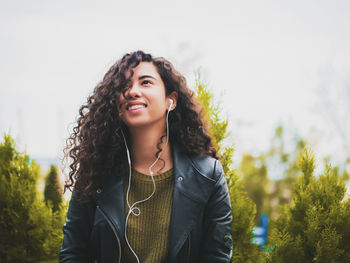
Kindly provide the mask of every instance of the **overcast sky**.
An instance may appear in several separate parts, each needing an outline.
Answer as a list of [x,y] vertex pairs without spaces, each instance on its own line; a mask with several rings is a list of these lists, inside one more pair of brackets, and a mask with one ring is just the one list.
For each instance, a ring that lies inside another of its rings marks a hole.
[[260,152],[268,149],[274,129],[279,124],[284,124],[292,133],[297,132],[308,140],[319,156],[331,155],[336,163],[345,159],[344,138],[349,131],[350,65],[350,2],[333,0],[254,1],[105,1],[70,0],[52,1],[0,0],[0,133],[10,132],[16,139],[20,148],[25,149],[33,157],[55,157],[61,154],[63,142],[77,115],[79,108],[110,66],[125,53],[140,49],[158,56],[166,57],[193,83],[193,72],[199,68],[230,123],[231,136],[229,142],[235,145],[237,158],[244,152]]

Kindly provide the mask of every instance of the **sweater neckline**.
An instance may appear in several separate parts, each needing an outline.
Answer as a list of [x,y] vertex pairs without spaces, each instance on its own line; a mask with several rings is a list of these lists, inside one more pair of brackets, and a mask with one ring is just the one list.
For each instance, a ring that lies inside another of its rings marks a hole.
[[[152,182],[152,179],[150,175],[147,175],[137,171],[138,170],[132,169],[132,179],[149,182]],[[156,182],[168,179],[173,176],[173,168],[171,168],[163,173],[155,175],[153,177]]]

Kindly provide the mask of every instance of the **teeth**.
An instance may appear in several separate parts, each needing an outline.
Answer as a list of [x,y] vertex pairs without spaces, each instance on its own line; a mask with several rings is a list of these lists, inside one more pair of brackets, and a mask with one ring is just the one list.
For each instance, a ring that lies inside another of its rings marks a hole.
[[127,109],[132,110],[142,108],[146,107],[145,106],[145,105],[138,104],[140,105],[135,105],[129,106],[129,108]]

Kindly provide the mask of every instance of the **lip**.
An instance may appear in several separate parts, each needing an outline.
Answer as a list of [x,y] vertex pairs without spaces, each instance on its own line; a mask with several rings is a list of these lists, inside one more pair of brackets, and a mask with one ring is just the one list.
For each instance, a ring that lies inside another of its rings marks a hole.
[[[131,102],[127,103],[126,108],[127,111],[135,111],[143,109],[147,107],[147,104],[144,103],[139,101],[134,101],[136,102]],[[133,108],[135,109],[131,109],[129,108],[133,106],[141,106],[143,107]]]

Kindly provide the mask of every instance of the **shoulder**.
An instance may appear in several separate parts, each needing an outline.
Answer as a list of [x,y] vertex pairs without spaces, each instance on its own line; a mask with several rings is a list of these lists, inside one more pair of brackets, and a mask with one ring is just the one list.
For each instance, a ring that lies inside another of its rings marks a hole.
[[195,155],[189,157],[195,170],[202,175],[216,182],[223,176],[223,168],[219,160],[210,156],[204,155]]
[[220,180],[223,176],[223,169],[220,161],[210,156],[206,155],[200,155],[198,154],[190,155],[184,152],[177,144],[172,144],[172,151],[173,163],[175,170],[175,174],[183,176],[187,176],[194,173],[194,174],[201,175],[199,178],[202,178],[212,183],[215,183]]

